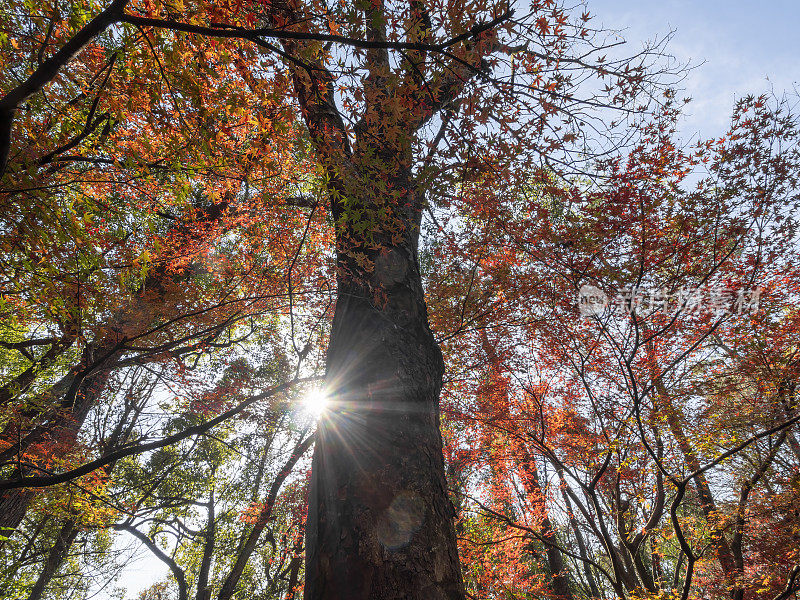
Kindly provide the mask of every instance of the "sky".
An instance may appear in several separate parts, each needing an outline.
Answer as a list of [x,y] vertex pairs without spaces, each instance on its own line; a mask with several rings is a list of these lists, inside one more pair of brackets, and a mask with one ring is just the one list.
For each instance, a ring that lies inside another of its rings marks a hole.
[[[594,25],[624,30],[623,37],[628,40],[630,51],[638,50],[644,41],[675,31],[667,50],[680,62],[695,65],[682,85],[685,91],[680,95],[693,97],[687,117],[680,127],[680,133],[686,139],[696,136],[709,137],[722,135],[727,127],[734,101],[750,93],[758,94],[772,90],[777,94],[800,92],[800,0],[764,0],[759,4],[750,0],[587,0],[589,11],[595,15]],[[164,576],[166,568],[145,550],[141,550],[138,560],[130,561],[119,583],[129,589],[126,598],[133,599],[144,589]]]
[[800,0],[694,0],[587,0],[589,12],[595,15],[594,25],[624,30],[623,35],[629,45],[629,52],[640,49],[642,42],[676,31],[667,49],[680,62],[695,65],[682,85],[685,90],[679,97],[690,96],[693,100],[687,110],[689,114],[680,129],[683,138],[698,134],[705,138],[722,135],[727,127],[734,101],[750,93],[759,94],[773,90],[779,96],[786,92],[797,94],[800,86]]

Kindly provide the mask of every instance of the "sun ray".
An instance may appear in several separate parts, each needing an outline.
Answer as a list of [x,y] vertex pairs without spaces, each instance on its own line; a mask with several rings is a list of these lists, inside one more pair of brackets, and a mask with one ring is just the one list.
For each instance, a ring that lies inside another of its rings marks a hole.
[[324,413],[328,406],[330,400],[324,389],[316,388],[309,391],[304,397],[302,402],[303,404],[304,410],[317,419]]

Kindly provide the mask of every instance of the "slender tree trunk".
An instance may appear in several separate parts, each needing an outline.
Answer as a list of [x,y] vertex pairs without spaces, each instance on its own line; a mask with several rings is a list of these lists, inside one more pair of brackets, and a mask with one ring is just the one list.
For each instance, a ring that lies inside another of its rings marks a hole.
[[[45,588],[60,567],[67,555],[69,549],[80,530],[78,526],[78,518],[75,516],[65,521],[54,544],[51,549],[44,567],[27,600],[39,600]],[[123,417],[105,444],[112,447],[122,440],[127,440],[140,413],[136,406],[127,408]],[[102,469],[108,477],[117,463],[112,462]],[[90,399],[90,403],[82,411],[81,424],[95,399]],[[126,420],[131,411],[134,418],[127,424]]]
[[593,598],[601,598],[600,592],[594,577],[585,541],[579,525],[575,517],[567,489],[567,483],[562,470],[557,468],[557,471],[561,485],[561,493],[565,503],[570,524],[576,539],[576,541],[589,587],[590,592]]
[[653,566],[653,572],[656,584],[657,584],[659,589],[663,589],[665,584],[664,574],[661,565],[661,558],[658,552],[654,536],[650,538],[650,544],[651,562]]
[[14,109],[10,108],[0,108],[0,177],[4,174],[6,170],[11,140],[11,136],[14,114]]
[[639,543],[631,539],[631,532],[628,528],[627,519],[627,514],[630,508],[630,502],[622,499],[619,477],[617,476],[612,507],[612,511],[615,516],[620,544],[620,551],[632,580],[636,587],[642,587],[650,593],[655,593],[656,589],[652,576],[642,558]]
[[215,507],[214,490],[213,484],[210,493],[209,501],[207,505],[207,527],[204,535],[205,539],[202,559],[197,581],[197,587],[196,600],[210,600],[212,591],[209,585],[209,577],[211,570],[213,556],[216,540],[216,524]]
[[[733,554],[724,531],[719,529],[718,516],[718,510],[705,474],[701,473],[694,477],[694,482],[698,495],[701,509],[706,519],[713,528],[713,544],[721,567],[726,577],[732,580],[736,578],[737,570]],[[688,468],[693,472],[700,470],[700,461],[685,432],[661,377],[654,377],[654,383],[661,407],[670,429],[677,442]]]
[[548,569],[550,576],[550,585],[555,597],[567,600],[571,600],[573,596],[569,584],[568,571],[560,547],[558,546],[555,530],[549,517],[549,513],[541,483],[538,471],[538,466],[535,460],[526,449],[524,449],[522,466],[526,477],[523,478],[523,484],[526,489],[526,493],[541,500],[541,509],[544,515],[541,524],[541,536],[546,541],[545,545]]
[[551,577],[551,587],[556,597],[564,599],[572,599],[572,594],[569,585],[568,572],[560,549],[556,544],[555,534],[549,517],[544,517],[542,524],[542,534],[544,538],[548,540],[546,551],[548,567]]
[[289,573],[289,577],[287,585],[287,592],[284,600],[294,600],[298,586],[300,568],[302,564],[302,560],[304,537],[302,534],[302,528],[306,525],[302,522],[300,523],[301,531],[299,536],[298,534],[293,550],[293,555],[290,562]]
[[178,600],[189,600],[189,588],[184,571],[175,561],[172,557],[162,550],[156,542],[130,524],[119,524],[111,526],[114,529],[128,532],[135,537],[147,547],[153,555],[166,565],[170,570],[177,583]]
[[[778,386],[777,401],[787,419],[793,418],[796,414],[797,405],[796,394],[796,384],[794,379],[788,377],[783,379]],[[787,441],[791,450],[799,462],[800,460],[800,444],[796,436],[797,424],[786,429],[787,437]]]
[[[561,550],[558,546],[554,528],[550,519],[545,494],[540,481],[537,461],[524,445],[519,451],[518,467],[522,476],[522,483],[526,494],[536,503],[543,516],[540,527],[541,537],[544,543],[547,567],[550,577],[549,583],[555,597],[567,600],[572,600],[572,595],[569,585],[568,570],[564,562]],[[480,332],[482,350],[486,353],[489,363],[491,378],[503,378],[505,369],[485,329]],[[503,406],[501,410],[504,414],[508,414],[508,407],[510,401],[503,385]]]
[[[327,384],[333,405],[319,423],[313,462],[307,526],[305,600],[463,600],[464,595],[452,518],[455,512],[446,491],[438,406],[444,368],[441,353],[429,328],[417,256],[419,212],[407,171],[402,177],[388,181],[387,189],[407,190],[407,197],[389,200],[404,222],[402,230],[380,231],[385,221],[370,223],[378,229],[370,248],[366,243],[342,252],[352,238],[346,224],[336,231],[339,245],[338,296],[328,351]],[[382,205],[379,201],[361,199],[368,212]],[[334,218],[344,223],[349,215],[334,212]]]
[[240,547],[233,567],[223,583],[218,596],[218,600],[230,600],[234,595],[238,583],[251,556],[258,544],[259,539],[271,516],[279,492],[284,482],[293,469],[297,462],[307,451],[314,440],[314,436],[310,436],[297,443],[288,460],[277,474],[271,486],[263,506],[253,527]]
[[44,566],[27,600],[40,600],[46,587],[60,567],[69,549],[78,533],[78,529],[76,520],[72,518],[64,522],[56,540],[49,553]]

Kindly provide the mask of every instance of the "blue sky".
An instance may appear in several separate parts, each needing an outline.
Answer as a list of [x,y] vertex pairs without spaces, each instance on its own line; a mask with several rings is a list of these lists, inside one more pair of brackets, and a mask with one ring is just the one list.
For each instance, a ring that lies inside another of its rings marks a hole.
[[722,134],[727,126],[734,99],[750,93],[761,93],[773,88],[777,95],[799,89],[800,84],[800,0],[764,0],[760,2],[736,0],[587,0],[589,10],[595,17],[594,24],[616,29],[625,28],[623,36],[629,43],[629,52],[640,48],[643,41],[677,30],[667,50],[678,59],[697,66],[683,84],[686,94],[694,99],[688,109],[689,114],[681,129],[683,136],[699,133],[706,137]]

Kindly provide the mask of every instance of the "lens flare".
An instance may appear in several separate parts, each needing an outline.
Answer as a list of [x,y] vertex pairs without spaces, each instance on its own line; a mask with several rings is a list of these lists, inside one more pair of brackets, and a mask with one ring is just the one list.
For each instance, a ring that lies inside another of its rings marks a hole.
[[323,389],[315,389],[308,392],[303,399],[303,404],[305,411],[312,415],[315,419],[320,417],[326,409],[329,403],[329,398]]

